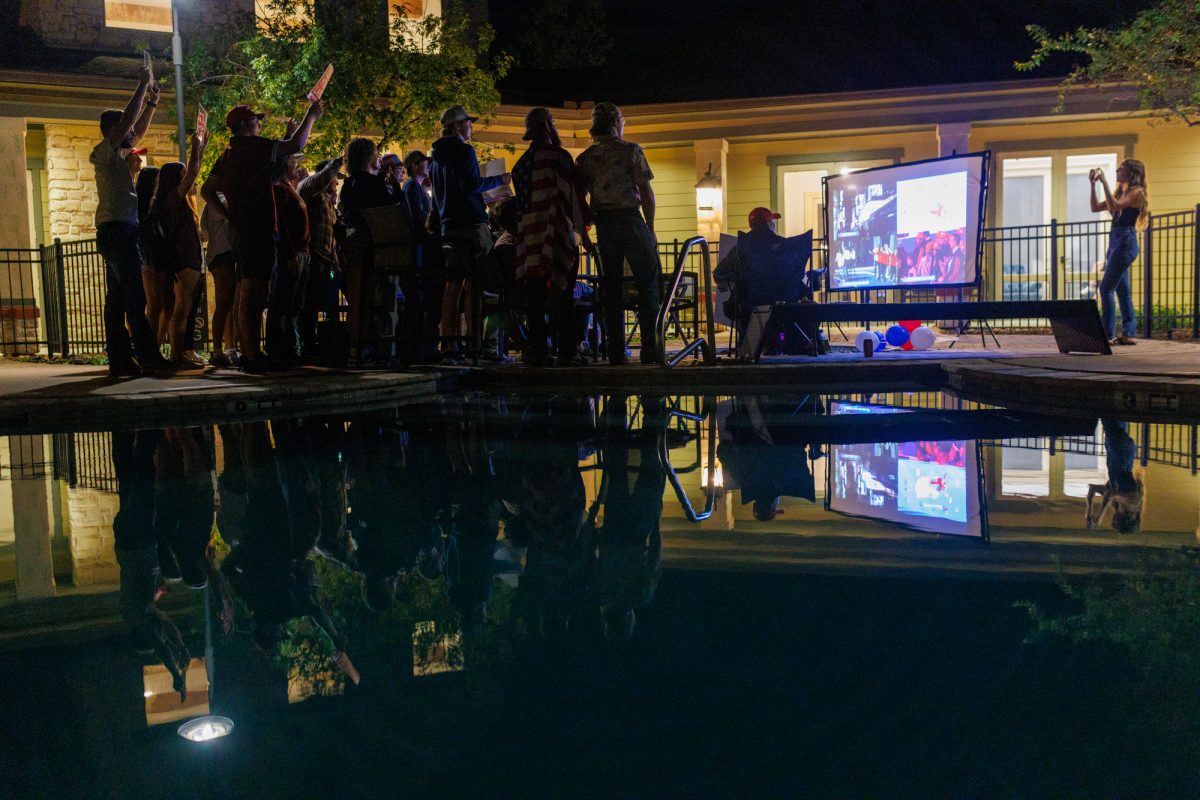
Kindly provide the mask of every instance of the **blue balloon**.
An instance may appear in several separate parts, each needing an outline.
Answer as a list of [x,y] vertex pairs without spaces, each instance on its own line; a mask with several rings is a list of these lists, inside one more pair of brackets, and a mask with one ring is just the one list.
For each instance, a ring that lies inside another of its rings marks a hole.
[[875,352],[881,352],[887,349],[887,342],[883,333],[876,331],[874,333],[878,342],[875,346]]
[[900,347],[909,341],[911,335],[907,329],[897,324],[892,326],[887,330],[885,338],[888,344],[894,347]]

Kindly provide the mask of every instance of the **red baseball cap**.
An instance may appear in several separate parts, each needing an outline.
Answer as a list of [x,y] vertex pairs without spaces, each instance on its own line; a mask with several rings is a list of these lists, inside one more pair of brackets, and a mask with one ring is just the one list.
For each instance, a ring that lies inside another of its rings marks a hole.
[[228,113],[225,121],[227,126],[231,131],[235,130],[244,123],[252,119],[262,119],[266,116],[265,113],[257,113],[248,105],[243,104],[233,107]]
[[137,148],[131,149],[130,154],[139,156],[144,155],[148,152],[148,148],[143,147],[141,148]]
[[769,209],[765,207],[757,207],[749,212],[748,221],[751,228],[761,225],[769,225],[770,221],[781,219],[781,214],[773,212]]

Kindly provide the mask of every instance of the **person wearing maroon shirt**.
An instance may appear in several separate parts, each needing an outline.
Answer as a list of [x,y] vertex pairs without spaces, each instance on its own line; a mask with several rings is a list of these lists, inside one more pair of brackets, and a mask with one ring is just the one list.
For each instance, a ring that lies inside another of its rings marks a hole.
[[233,136],[225,152],[219,157],[201,191],[204,200],[230,219],[238,282],[235,316],[238,340],[243,349],[242,368],[248,372],[260,372],[267,369],[259,345],[262,315],[267,303],[272,273],[276,264],[279,235],[272,178],[283,160],[301,151],[306,143],[315,122],[324,111],[320,100],[312,103],[297,130],[282,141],[259,136],[263,116],[246,105],[235,106],[227,115],[226,122]]
[[298,342],[298,318],[308,276],[310,260],[310,233],[307,206],[295,187],[300,179],[299,156],[294,156],[286,160],[280,179],[273,184],[279,235],[277,267],[271,281],[266,323],[266,345],[268,356],[281,366],[294,366],[299,361]]

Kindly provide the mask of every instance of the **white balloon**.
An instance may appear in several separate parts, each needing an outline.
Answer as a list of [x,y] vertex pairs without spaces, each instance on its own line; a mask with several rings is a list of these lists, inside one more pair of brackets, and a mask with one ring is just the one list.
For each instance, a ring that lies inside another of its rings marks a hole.
[[920,326],[913,330],[910,337],[910,340],[915,350],[925,350],[930,348],[936,343],[937,337],[934,331],[928,327],[924,326]]

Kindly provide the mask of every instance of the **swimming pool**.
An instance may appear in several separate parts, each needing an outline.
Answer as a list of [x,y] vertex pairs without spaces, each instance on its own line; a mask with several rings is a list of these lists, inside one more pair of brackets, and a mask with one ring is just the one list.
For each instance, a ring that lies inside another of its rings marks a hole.
[[[1200,509],[1195,425],[1036,415],[974,404],[940,391],[810,395],[516,395],[460,393],[398,407],[212,425],[8,436],[0,451],[0,541],[0,733],[6,743],[0,788],[17,796],[186,796],[197,787],[226,796],[393,795],[709,796],[751,793],[834,796],[1139,794],[1195,788],[1195,732],[1167,709],[1192,707],[1187,685],[1144,685],[1146,647],[1095,626],[1084,643],[1037,631],[1068,630],[1077,611],[1152,615],[1123,591],[1177,575],[1195,548]],[[208,713],[234,720],[230,735],[199,746],[174,734],[181,721]],[[1188,619],[1178,581],[1153,599],[1162,618]],[[1093,587],[1096,596],[1067,597],[1055,580]],[[1191,643],[1178,642],[1165,650],[1182,658]]]

